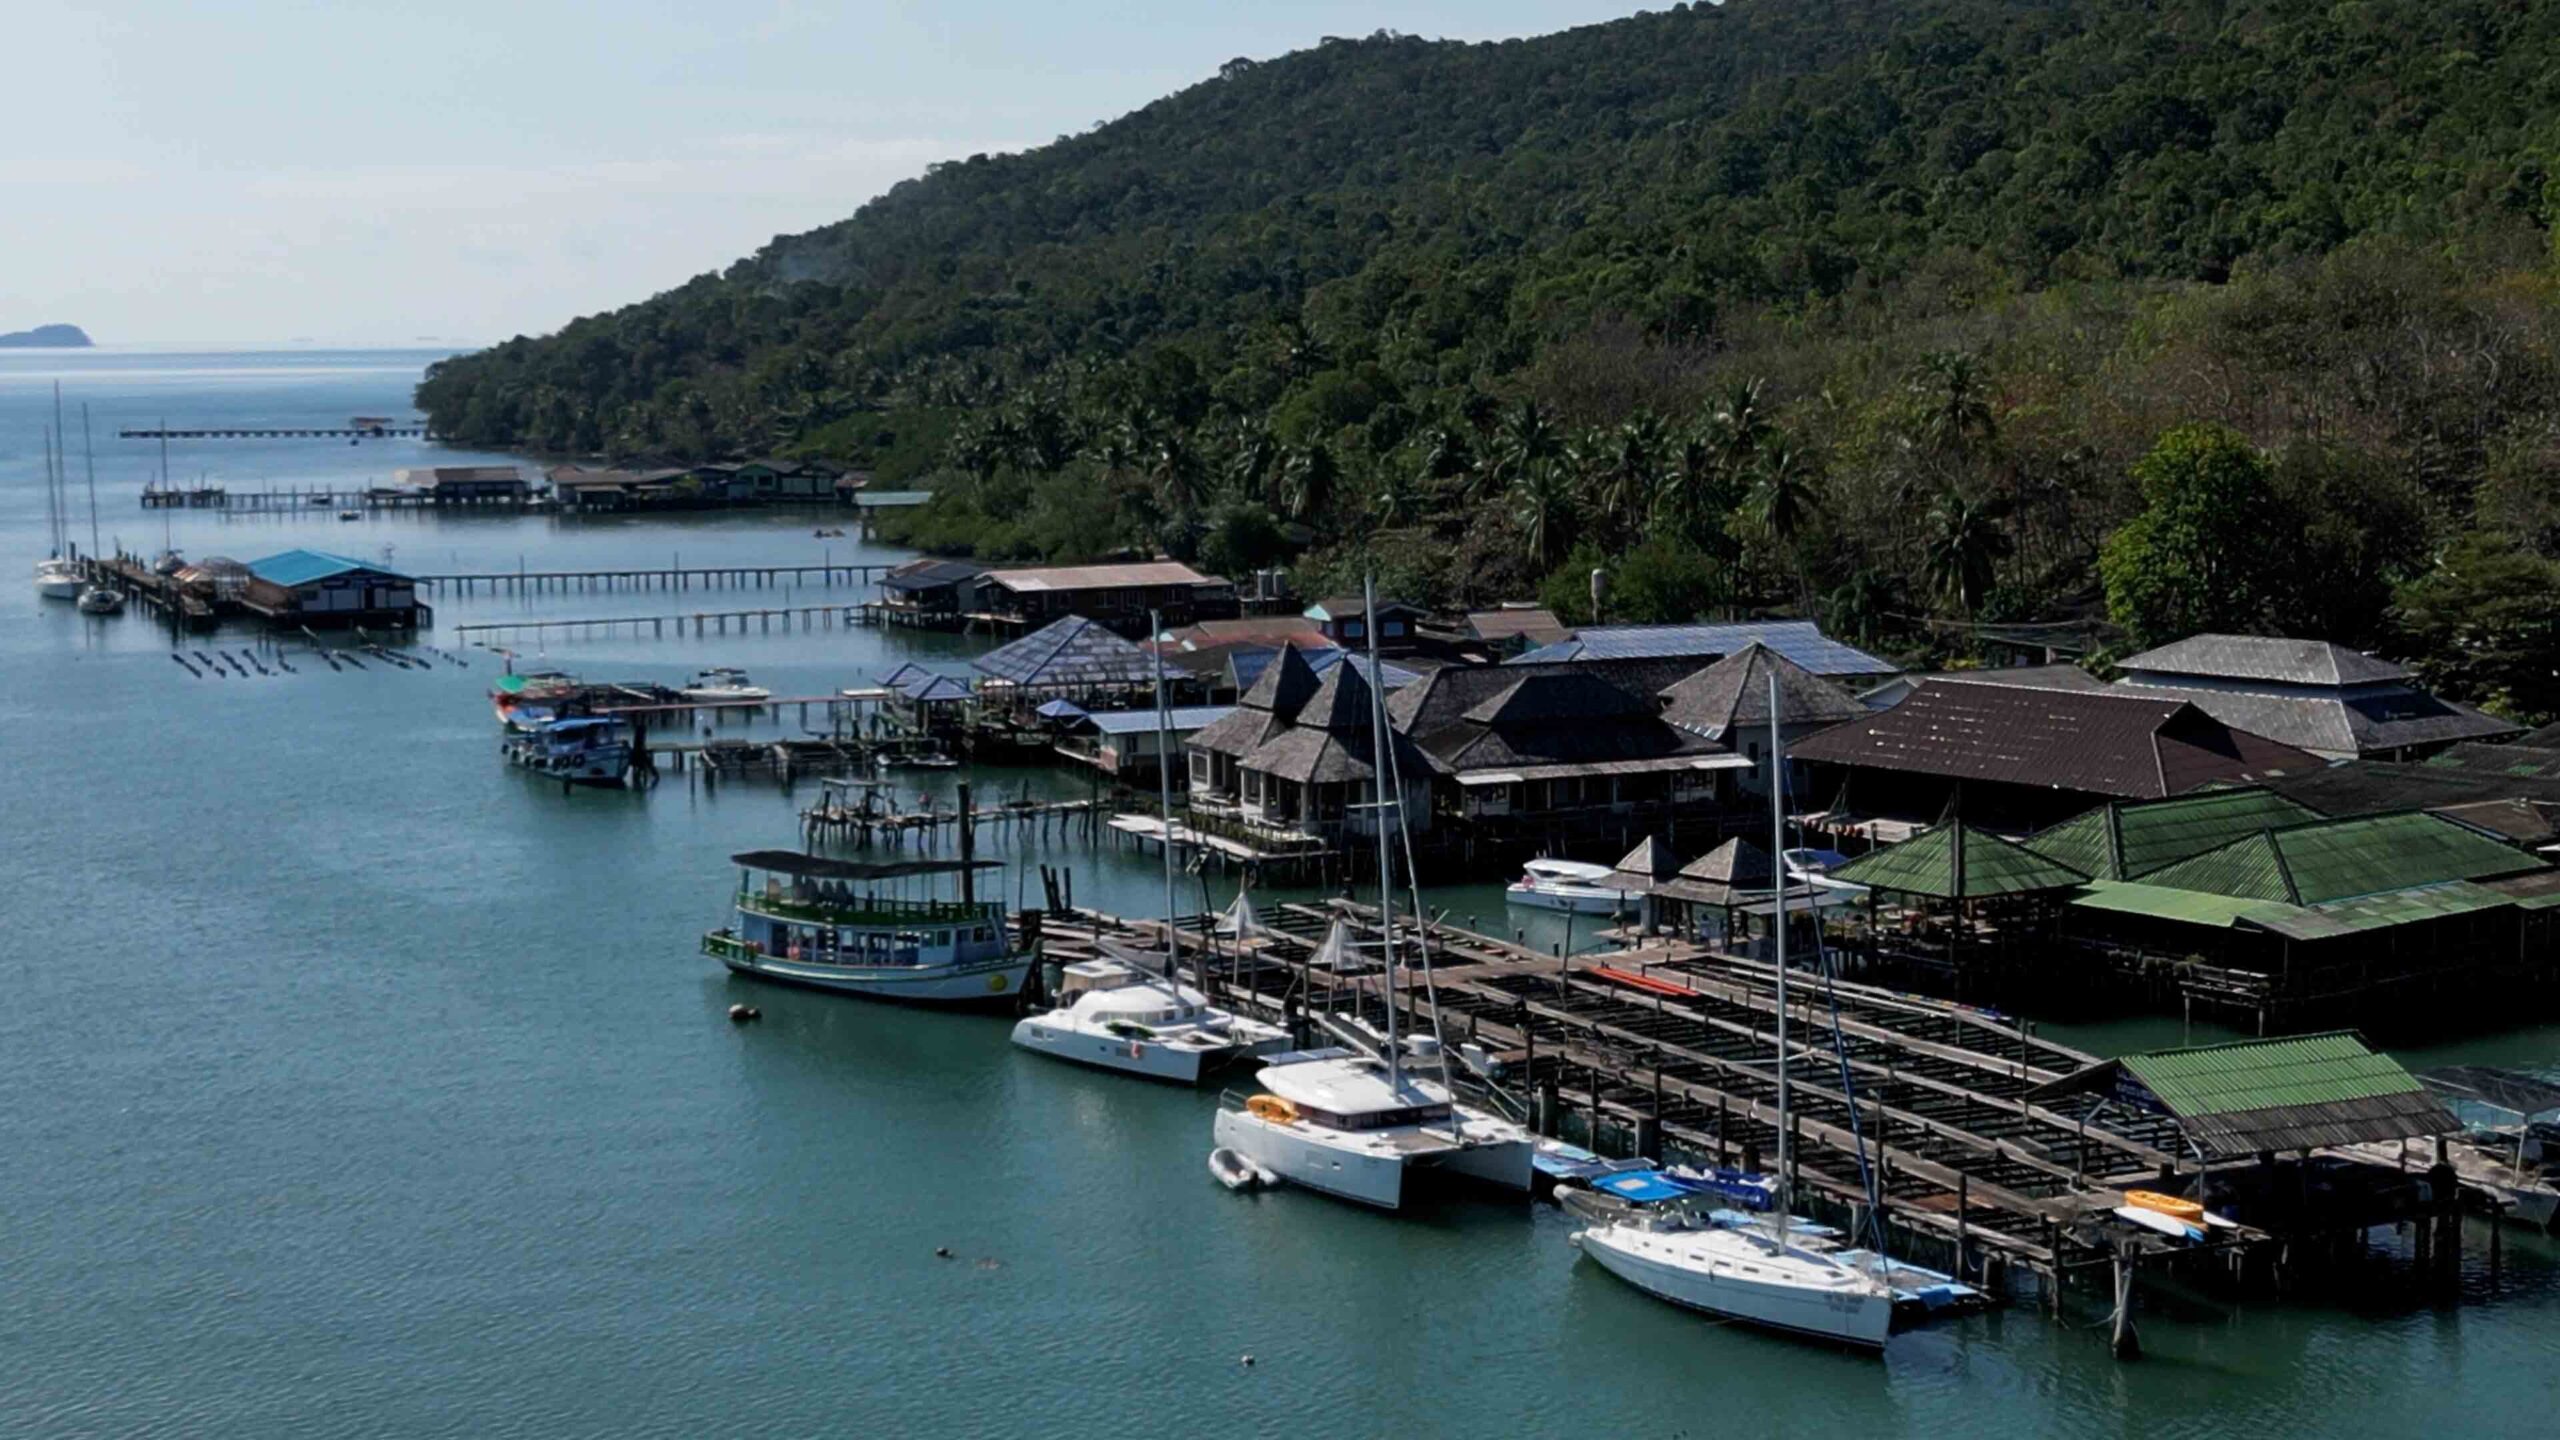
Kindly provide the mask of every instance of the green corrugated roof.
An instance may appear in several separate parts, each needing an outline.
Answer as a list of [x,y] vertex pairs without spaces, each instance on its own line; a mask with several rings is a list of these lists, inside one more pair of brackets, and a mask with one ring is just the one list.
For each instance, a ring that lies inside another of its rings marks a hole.
[[2090,883],[2085,893],[2071,901],[2077,907],[2225,928],[2252,912],[2266,907],[2267,902],[2195,891],[2173,889],[2132,882],[2098,880]]
[[2330,1104],[2424,1091],[2422,1085],[2394,1059],[2371,1052],[2356,1035],[2346,1031],[2287,1038],[2258,1040],[2124,1056],[2119,1063],[2180,1118],[2264,1110],[2277,1107]]
[[2261,831],[2142,876],[2150,885],[2305,905],[2397,891],[2454,880],[2475,880],[2535,869],[2543,863],[2470,828],[2428,813],[2415,811],[2317,822]]
[[2298,940],[2324,939],[2515,904],[2514,898],[2465,881],[2452,882],[2336,901],[2310,908],[2261,903],[2242,918],[2271,931]]
[[1948,899],[1975,899],[2062,889],[2083,883],[2088,878],[2079,871],[1989,833],[1960,823],[1935,827],[1903,843],[1871,853],[1837,869],[1831,878],[1883,890]]
[[2319,812],[2261,786],[2199,791],[2154,801],[2111,803],[2081,814],[2024,841],[2026,847],[2101,880],[2135,880],[2165,866],[2271,826],[2289,826],[2323,819]]

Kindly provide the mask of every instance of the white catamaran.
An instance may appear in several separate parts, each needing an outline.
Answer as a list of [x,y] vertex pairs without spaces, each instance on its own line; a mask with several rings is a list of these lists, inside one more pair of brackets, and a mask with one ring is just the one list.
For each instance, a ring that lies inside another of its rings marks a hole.
[[[1212,1071],[1238,1059],[1287,1049],[1287,1031],[1214,1006],[1206,992],[1206,967],[1201,967],[1199,988],[1181,982],[1174,846],[1164,845],[1165,925],[1166,948],[1159,971],[1141,956],[1105,947],[1105,958],[1064,966],[1054,1009],[1022,1018],[1011,1033],[1014,1043],[1036,1052],[1088,1065],[1184,1084],[1195,1084]],[[1161,656],[1156,656],[1154,682],[1160,753],[1170,754],[1170,723]],[[1157,766],[1163,814],[1171,816],[1170,766]]]
[[[1401,786],[1379,686],[1371,688],[1372,774],[1379,868],[1385,1028],[1377,1033],[1357,1021],[1336,1020],[1326,1027],[1354,1045],[1275,1057],[1258,1072],[1256,1093],[1228,1092],[1214,1121],[1213,1174],[1260,1173],[1349,1200],[1391,1210],[1403,1206],[1414,1171],[1437,1172],[1526,1193],[1534,1181],[1534,1141],[1524,1127],[1455,1101],[1446,1052],[1437,1035],[1400,1038],[1397,1033],[1398,926],[1389,844],[1402,839]],[[1371,640],[1371,674],[1376,674],[1374,613],[1366,627]],[[1417,896],[1414,917],[1418,931],[1424,922]],[[1438,1070],[1437,1080],[1423,1077],[1424,1066]]]
[[[1892,1328],[1895,1296],[1885,1274],[1791,1232],[1802,1225],[1788,1212],[1789,1122],[1786,926],[1783,898],[1788,881],[1783,877],[1772,927],[1776,945],[1777,1164],[1770,1212],[1741,1224],[1728,1223],[1694,1203],[1606,1204],[1574,1207],[1587,1224],[1570,1237],[1582,1253],[1638,1288],[1674,1304],[1780,1331],[1857,1348],[1881,1349]],[[1771,786],[1773,854],[1785,854],[1783,786]],[[1778,695],[1774,675],[1770,684],[1771,775],[1784,774],[1779,761]],[[1675,1196],[1641,1197],[1670,1202]]]

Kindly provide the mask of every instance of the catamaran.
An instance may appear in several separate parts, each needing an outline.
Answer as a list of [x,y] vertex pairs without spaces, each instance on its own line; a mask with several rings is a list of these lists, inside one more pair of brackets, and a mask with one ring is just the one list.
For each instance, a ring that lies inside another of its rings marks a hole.
[[[1174,847],[1164,846],[1165,948],[1159,971],[1148,959],[1103,943],[1104,957],[1063,967],[1054,1009],[1023,1017],[1014,1028],[1012,1040],[1023,1048],[1075,1062],[1185,1084],[1197,1084],[1206,1074],[1239,1059],[1288,1049],[1287,1031],[1215,1006],[1207,995],[1205,967],[1199,988],[1182,982]],[[1161,657],[1156,657],[1154,676],[1159,746],[1169,745],[1170,726]],[[1169,767],[1159,765],[1159,788],[1163,814],[1172,815]],[[1237,944],[1246,940],[1240,923]]]
[[[1788,1074],[1785,892],[1789,881],[1782,877],[1772,931],[1776,949],[1777,1169],[1763,1182],[1771,1195],[1766,1215],[1736,1222],[1692,1200],[1695,1195],[1729,1195],[1728,1186],[1693,1187],[1671,1178],[1636,1192],[1632,1179],[1613,1185],[1615,1202],[1579,1201],[1572,1208],[1587,1223],[1569,1237],[1584,1255],[1643,1291],[1678,1305],[1767,1328],[1857,1348],[1882,1349],[1893,1326],[1895,1296],[1884,1264],[1812,1244],[1787,1206],[1790,1093]],[[1773,855],[1786,853],[1782,786],[1771,785]],[[1777,684],[1770,679],[1771,775],[1781,775]]]
[[[933,1005],[986,1007],[1015,1005],[1035,955],[1013,944],[1001,902],[977,899],[974,875],[997,864],[973,858],[967,787],[961,787],[961,858],[864,862],[786,851],[749,851],[731,857],[741,871],[732,924],[704,934],[700,948],[736,974],[823,991]],[[956,876],[958,899],[905,893],[909,882],[935,883]]]
[[[1416,1172],[1437,1172],[1526,1193],[1534,1185],[1534,1139],[1522,1126],[1455,1101],[1446,1052],[1437,1035],[1397,1035],[1399,937],[1390,843],[1402,840],[1401,781],[1384,716],[1382,688],[1373,686],[1369,695],[1378,859],[1384,1029],[1375,1031],[1360,1020],[1329,1017],[1325,1027],[1349,1045],[1275,1056],[1258,1071],[1254,1092],[1226,1094],[1213,1124],[1215,1173],[1249,1170],[1345,1199],[1393,1211],[1403,1205]],[[1366,627],[1371,639],[1371,674],[1377,674],[1374,614]],[[1419,930],[1422,913],[1417,896],[1414,915]]]

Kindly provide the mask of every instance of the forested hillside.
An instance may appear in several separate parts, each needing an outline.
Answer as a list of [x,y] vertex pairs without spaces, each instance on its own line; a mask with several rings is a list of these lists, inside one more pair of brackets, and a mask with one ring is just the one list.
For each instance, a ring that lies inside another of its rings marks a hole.
[[437,366],[418,397],[442,433],[473,444],[677,458],[799,447],[935,487],[935,504],[900,520],[918,544],[1008,558],[1167,548],[1226,568],[1289,560],[1316,584],[1371,564],[1419,599],[1475,599],[1545,590],[1570,603],[1594,563],[1616,572],[1616,611],[1635,618],[1729,607],[1808,608],[1868,639],[1961,652],[1970,622],[2112,611],[2134,640],[2194,622],[2315,633],[2387,649],[2505,654],[2438,678],[2530,714],[2560,709],[2533,594],[2560,584],[2560,312],[2549,235],[2560,187],[2560,0],[2261,0],[2149,4],[1983,0],[1731,0],[1520,42],[1471,46],[1382,35],[1253,63],[1042,150],[942,166],[834,224],[637,305]]

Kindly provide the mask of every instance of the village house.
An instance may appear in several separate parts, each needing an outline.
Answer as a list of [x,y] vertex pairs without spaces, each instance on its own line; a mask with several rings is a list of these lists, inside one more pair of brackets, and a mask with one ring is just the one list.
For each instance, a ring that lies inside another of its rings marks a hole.
[[383,565],[311,549],[294,549],[251,562],[239,599],[244,608],[277,625],[299,628],[349,628],[359,626],[413,630],[432,622],[432,610],[417,599],[416,579]]
[[[1661,691],[1664,720],[1743,755],[1752,767],[1733,777],[1746,793],[1767,795],[1771,688],[1774,681],[1778,703],[1778,737],[1782,747],[1837,724],[1867,716],[1871,710],[1853,693],[1804,669],[1758,640]],[[1790,796],[1802,793],[1805,777],[1802,761],[1788,761],[1786,783]]]
[[532,486],[520,467],[513,465],[414,467],[395,471],[395,483],[421,492],[435,505],[524,503],[531,495]]
[[2188,699],[2223,723],[2329,759],[2418,759],[2457,742],[2514,736],[2523,729],[2469,706],[2440,699],[2417,687],[2405,667],[2329,642],[2240,635],[2201,634],[2119,660],[2120,688]]
[[1035,628],[1071,614],[1086,617],[1129,637],[1150,636],[1154,625],[1170,629],[1205,619],[1234,618],[1239,612],[1234,586],[1223,578],[1203,575],[1179,562],[1167,560],[1141,563],[992,570],[980,577],[976,586],[977,616],[993,623]]

